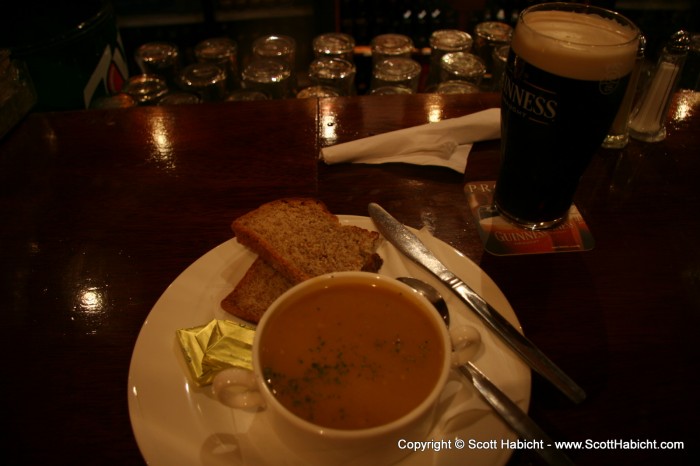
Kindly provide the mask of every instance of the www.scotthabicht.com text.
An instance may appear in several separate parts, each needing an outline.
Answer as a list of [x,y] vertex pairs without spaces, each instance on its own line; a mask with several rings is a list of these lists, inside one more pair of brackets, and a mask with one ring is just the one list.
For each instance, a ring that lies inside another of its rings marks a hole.
[[399,440],[397,444],[398,448],[403,450],[420,451],[463,450],[494,450],[498,449],[519,450],[534,450],[550,448],[555,448],[559,450],[683,450],[685,446],[683,441],[662,441],[646,439],[622,439],[596,440],[588,439],[581,441],[560,441],[552,443],[546,443],[542,440],[513,440],[507,439],[495,440],[483,440],[454,438],[444,440],[412,441],[404,439]]

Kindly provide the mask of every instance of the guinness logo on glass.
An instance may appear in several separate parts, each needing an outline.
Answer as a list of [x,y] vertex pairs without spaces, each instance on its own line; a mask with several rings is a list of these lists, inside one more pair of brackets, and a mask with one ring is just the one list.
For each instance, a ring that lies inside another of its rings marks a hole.
[[556,117],[558,104],[556,93],[543,88],[539,86],[532,85],[528,82],[526,68],[529,68],[526,63],[516,58],[512,68],[505,73],[502,91],[502,100],[504,104],[508,106],[509,110],[522,117],[539,123],[548,124],[552,123]]

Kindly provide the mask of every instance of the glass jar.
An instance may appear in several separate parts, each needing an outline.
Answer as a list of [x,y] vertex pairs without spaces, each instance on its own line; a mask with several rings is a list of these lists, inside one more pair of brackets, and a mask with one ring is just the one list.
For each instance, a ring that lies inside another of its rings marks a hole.
[[292,97],[293,91],[291,69],[288,64],[282,61],[271,59],[258,59],[247,65],[242,74],[242,84],[244,89],[261,92],[273,99],[282,99]]
[[347,34],[341,33],[326,33],[318,36],[313,39],[312,46],[315,58],[318,58],[326,56],[336,58],[340,58],[348,61],[352,63],[354,60],[354,53],[355,41],[353,37]]
[[429,41],[430,45],[430,65],[429,74],[427,82],[428,87],[434,86],[439,82],[440,76],[440,61],[443,55],[452,52],[470,52],[473,44],[473,39],[469,34],[463,31],[450,29],[438,30],[432,33]]
[[278,60],[287,64],[294,71],[296,64],[296,41],[291,37],[283,35],[268,35],[258,38],[253,42],[252,49],[254,59],[273,60]]
[[159,76],[164,79],[170,87],[175,87],[180,67],[180,56],[178,46],[167,42],[148,42],[138,47],[134,54],[134,59],[142,74]]
[[411,58],[399,57],[394,57],[382,60],[375,65],[373,70],[371,87],[373,90],[387,86],[393,87],[400,86],[409,89],[414,93],[417,92],[421,70],[420,64]]
[[510,44],[513,32],[513,28],[509,25],[505,23],[496,21],[478,23],[474,30],[475,41],[474,46],[476,55],[482,59],[486,67],[486,78],[490,81],[493,68],[493,50],[500,46]]
[[309,65],[309,78],[311,82],[316,85],[328,87],[336,89],[340,95],[348,96],[355,94],[354,89],[356,69],[352,62],[336,57],[325,56],[316,59]]
[[339,92],[336,89],[325,86],[315,85],[304,88],[297,93],[296,97],[300,99],[309,98],[336,97],[340,96]]
[[459,52],[452,52],[443,55],[440,66],[441,68],[441,82],[452,80],[460,80],[469,82],[478,86],[481,82],[486,72],[486,67],[483,61],[475,55],[469,53]]
[[187,92],[172,92],[167,94],[160,99],[157,104],[159,106],[186,105],[197,104],[201,102],[201,99],[198,95]]
[[226,73],[221,67],[213,63],[194,63],[184,68],[179,76],[179,85],[184,90],[198,95],[204,102],[213,101],[220,101],[224,99],[226,95]]
[[236,42],[229,38],[225,37],[213,38],[202,41],[197,44],[194,51],[197,62],[217,64],[226,74],[226,86],[228,90],[233,90],[239,86],[238,60],[238,48]]
[[159,76],[142,74],[130,77],[123,86],[122,92],[130,96],[136,101],[138,105],[155,105],[168,91],[168,87],[164,79]]
[[435,94],[470,94],[479,93],[480,89],[477,85],[464,81],[444,81],[446,82],[439,83],[435,89]]
[[371,42],[371,51],[373,66],[385,59],[399,57],[410,58],[414,48],[412,40],[408,36],[400,34],[383,34],[373,38]]

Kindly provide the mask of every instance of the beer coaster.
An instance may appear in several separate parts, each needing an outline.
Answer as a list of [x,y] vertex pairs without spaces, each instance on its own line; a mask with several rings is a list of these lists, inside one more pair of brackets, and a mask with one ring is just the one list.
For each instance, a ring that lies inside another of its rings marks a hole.
[[567,220],[553,229],[532,231],[520,228],[510,223],[500,216],[493,204],[493,192],[496,181],[468,182],[464,188],[471,211],[476,221],[477,228],[485,248],[489,253],[500,256],[584,251],[591,250],[594,246],[594,240],[587,225],[575,205],[571,207]]

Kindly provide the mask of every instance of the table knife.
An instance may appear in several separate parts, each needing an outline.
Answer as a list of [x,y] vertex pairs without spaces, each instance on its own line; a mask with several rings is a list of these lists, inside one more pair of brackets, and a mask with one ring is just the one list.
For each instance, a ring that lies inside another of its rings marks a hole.
[[406,256],[432,273],[453,292],[470,308],[507,344],[534,370],[550,382],[575,403],[581,403],[586,397],[584,390],[580,387],[526,337],[515,328],[498,312],[464,282],[447,268],[428,248],[417,236],[377,204],[371,202],[368,207],[369,214],[382,235]]

